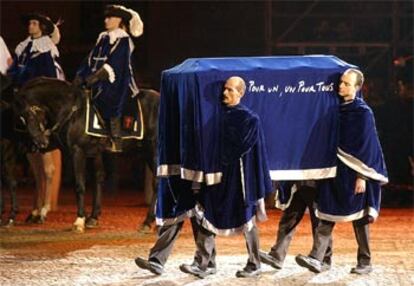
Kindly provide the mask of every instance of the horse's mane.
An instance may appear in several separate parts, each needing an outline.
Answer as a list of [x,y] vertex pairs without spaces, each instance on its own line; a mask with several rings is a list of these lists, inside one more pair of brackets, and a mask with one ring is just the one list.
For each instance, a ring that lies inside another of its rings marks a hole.
[[12,84],[12,82],[10,78],[6,76],[1,73],[0,74],[0,88],[1,92],[5,90],[11,86]]
[[17,98],[22,96],[27,99],[31,98],[35,99],[41,99],[59,97],[60,99],[64,99],[64,101],[71,101],[82,95],[82,93],[79,88],[75,87],[71,83],[67,81],[54,78],[44,77],[41,77],[30,80],[19,90]]
[[45,77],[41,76],[43,77],[39,77],[29,80],[22,88],[22,89],[26,89],[31,88],[34,86],[42,85],[47,84],[56,83],[68,86],[72,85],[71,84],[71,83],[67,81],[55,78],[47,77]]

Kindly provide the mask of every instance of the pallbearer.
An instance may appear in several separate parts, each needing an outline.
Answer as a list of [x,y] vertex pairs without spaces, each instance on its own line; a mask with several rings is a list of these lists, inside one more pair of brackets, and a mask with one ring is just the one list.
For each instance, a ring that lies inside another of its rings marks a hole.
[[362,98],[357,97],[357,92],[361,89],[364,78],[361,71],[354,69],[348,69],[341,76],[338,93],[342,101],[340,108],[339,140],[337,152],[338,166],[336,178],[323,180],[319,184],[319,196],[316,214],[321,220],[316,230],[313,246],[309,256],[297,255],[296,260],[298,264],[315,272],[326,270],[322,266],[322,260],[330,241],[335,222],[341,222],[352,221],[356,239],[358,246],[356,267],[351,269],[351,273],[360,274],[366,274],[372,272],[369,238],[369,224],[375,221],[379,214],[381,195],[381,185],[388,182],[387,172],[381,147],[375,125],[375,121],[372,111]]
[[[12,65],[8,71],[8,75],[12,77],[15,88],[18,89],[30,80],[43,76],[61,79],[64,80],[64,74],[58,62],[59,52],[56,46],[60,40],[60,32],[57,24],[55,25],[50,18],[44,15],[33,13],[23,17],[23,23],[27,26],[28,32],[28,37],[17,45]],[[60,152],[57,148],[57,143],[51,140],[51,144],[40,152],[32,152],[27,154],[28,161],[30,162],[36,181],[36,189],[33,209],[25,221],[29,223],[43,223],[47,216],[48,211],[53,208],[56,209],[57,202],[53,202],[53,198],[57,198],[57,194],[60,187],[61,165],[61,156]]]

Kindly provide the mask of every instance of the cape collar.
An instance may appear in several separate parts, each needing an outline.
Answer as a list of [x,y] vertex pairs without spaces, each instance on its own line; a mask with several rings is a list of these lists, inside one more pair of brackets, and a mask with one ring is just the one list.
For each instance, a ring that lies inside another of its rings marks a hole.
[[16,56],[20,56],[29,43],[32,42],[32,46],[30,50],[30,52],[36,52],[43,53],[51,51],[52,57],[54,58],[59,56],[59,54],[58,50],[56,46],[52,41],[50,37],[45,35],[39,38],[33,39],[30,36],[23,41],[19,43],[15,50]]
[[101,39],[101,38],[105,36],[109,36],[111,46],[118,38],[120,38],[129,37],[128,33],[125,30],[118,28],[114,30],[109,32],[107,31],[102,32],[99,36],[97,42],[98,43]]

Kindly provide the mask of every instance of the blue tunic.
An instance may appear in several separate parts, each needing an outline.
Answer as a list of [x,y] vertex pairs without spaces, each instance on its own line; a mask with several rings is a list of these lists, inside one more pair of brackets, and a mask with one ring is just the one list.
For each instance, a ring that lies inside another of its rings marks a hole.
[[[338,165],[336,178],[323,180],[318,183],[319,193],[318,203],[316,214],[321,219],[332,221],[350,221],[359,219],[367,215],[376,218],[379,214],[381,195],[381,185],[388,182],[387,172],[381,147],[377,133],[373,113],[366,103],[360,98],[356,98],[352,102],[342,104],[340,110],[339,140],[337,158],[338,156]],[[361,176],[366,178],[366,193],[354,194],[356,177]]]
[[63,78],[59,75],[63,74],[56,60],[59,55],[56,47],[48,36],[43,36],[43,37],[36,39],[27,38],[26,40],[21,42],[16,49],[13,64],[9,69],[8,73],[12,78],[15,85],[20,87],[28,81],[35,78],[42,76],[56,78]]
[[212,185],[202,184],[200,192],[199,204],[196,209],[196,213],[202,220],[202,225],[214,233],[222,235],[229,235],[253,227],[255,215],[260,220],[265,219],[264,198],[266,194],[270,193],[272,188],[270,178],[264,138],[259,116],[240,104],[234,107],[223,106],[221,122],[221,138],[220,142],[221,148],[221,171],[223,175],[219,184]]
[[90,75],[103,68],[108,72],[109,76],[108,80],[98,81],[92,88],[93,102],[98,108],[103,118],[108,119],[112,117],[118,117],[122,116],[124,110],[129,102],[128,99],[138,94],[138,89],[135,82],[131,62],[131,57],[134,47],[131,39],[127,33],[120,28],[114,31],[101,33],[95,46],[77,71],[77,75],[84,79]]

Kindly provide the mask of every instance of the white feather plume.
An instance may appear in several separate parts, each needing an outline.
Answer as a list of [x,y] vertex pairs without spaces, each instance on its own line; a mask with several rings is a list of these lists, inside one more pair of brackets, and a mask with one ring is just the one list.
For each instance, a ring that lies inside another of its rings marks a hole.
[[57,25],[54,25],[54,29],[52,33],[49,35],[53,43],[56,45],[59,43],[61,38],[60,31]]
[[138,37],[142,35],[143,33],[143,23],[138,13],[135,11],[131,9],[125,7],[121,5],[113,5],[114,8],[120,9],[130,14],[131,15],[131,19],[129,21],[129,30],[130,34],[134,37]]
[[127,10],[131,15],[132,16],[129,22],[129,28],[130,32],[133,37],[138,37],[142,35],[144,26],[142,21],[138,13],[135,11],[131,9],[127,9]]

